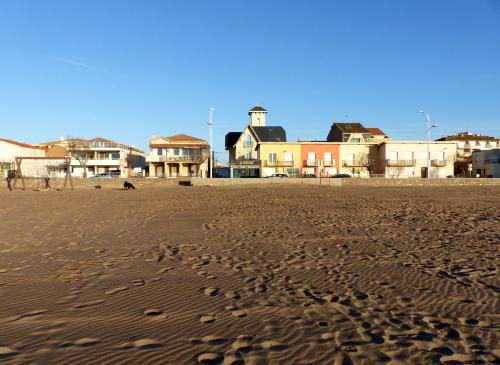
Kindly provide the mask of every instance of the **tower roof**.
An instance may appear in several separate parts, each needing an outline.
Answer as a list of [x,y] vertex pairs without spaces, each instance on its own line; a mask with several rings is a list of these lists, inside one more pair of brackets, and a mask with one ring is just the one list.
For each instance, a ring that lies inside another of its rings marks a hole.
[[249,113],[254,112],[266,112],[268,111],[259,105],[256,105],[255,107],[249,110]]

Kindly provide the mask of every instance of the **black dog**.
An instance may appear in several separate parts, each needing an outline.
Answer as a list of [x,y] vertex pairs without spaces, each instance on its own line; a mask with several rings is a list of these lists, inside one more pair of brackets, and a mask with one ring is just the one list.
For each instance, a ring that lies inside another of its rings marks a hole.
[[127,181],[125,181],[124,184],[124,189],[127,190],[135,190],[135,188],[133,184]]

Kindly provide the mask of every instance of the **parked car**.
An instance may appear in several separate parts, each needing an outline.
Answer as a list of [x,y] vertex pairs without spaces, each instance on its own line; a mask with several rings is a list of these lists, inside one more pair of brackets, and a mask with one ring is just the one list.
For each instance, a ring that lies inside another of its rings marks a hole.
[[107,173],[99,173],[90,177],[90,178],[94,179],[111,178],[116,177],[113,173],[109,172],[105,172]]
[[331,176],[331,178],[351,178],[351,175],[343,173],[339,174],[336,174]]
[[287,175],[283,173],[277,173],[273,174],[267,177],[270,178],[288,178],[288,175]]
[[307,174],[303,174],[302,177],[305,178],[316,178],[316,175],[311,173],[305,173]]

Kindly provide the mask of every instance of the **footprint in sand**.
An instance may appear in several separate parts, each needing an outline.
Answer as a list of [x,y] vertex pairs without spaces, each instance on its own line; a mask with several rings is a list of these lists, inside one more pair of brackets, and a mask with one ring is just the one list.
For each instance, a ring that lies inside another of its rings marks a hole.
[[245,311],[241,310],[236,310],[231,313],[233,317],[240,318],[246,317],[247,315],[247,313]]
[[0,360],[9,358],[14,356],[18,354],[18,352],[8,347],[0,347]]
[[266,341],[261,343],[260,346],[264,349],[268,351],[281,351],[287,348],[288,347],[287,345],[277,341],[271,341]]
[[202,341],[211,345],[215,345],[222,344],[228,342],[228,339],[224,338],[224,337],[212,335],[209,335],[202,338]]
[[89,347],[94,346],[98,343],[98,339],[92,338],[83,338],[74,342],[74,345],[82,347]]
[[149,316],[157,316],[163,314],[163,311],[158,309],[147,309],[144,311],[144,315]]
[[213,323],[215,320],[215,316],[213,315],[202,315],[200,318],[200,322],[203,323]]
[[210,296],[216,296],[218,294],[219,290],[218,288],[213,287],[209,287],[204,290],[205,295]]
[[197,358],[197,363],[200,364],[214,364],[219,363],[221,362],[223,358],[221,354],[217,353],[201,353]]
[[155,339],[141,339],[133,342],[134,347],[140,349],[153,349],[158,348],[162,346],[161,342]]

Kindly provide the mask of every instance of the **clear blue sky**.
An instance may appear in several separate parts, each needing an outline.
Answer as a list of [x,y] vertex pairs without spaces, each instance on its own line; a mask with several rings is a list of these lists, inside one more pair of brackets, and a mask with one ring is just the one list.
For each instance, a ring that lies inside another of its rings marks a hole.
[[52,140],[62,136],[89,137],[102,136],[146,149],[150,136],[184,133],[208,139],[208,106],[215,106],[215,149],[224,158],[224,135],[229,131],[241,131],[248,121],[247,111],[258,102],[268,109],[268,125],[283,125],[290,139],[325,139],[332,121],[344,120],[361,121],[366,127],[379,127],[396,139],[424,139],[425,122],[417,110],[425,108],[440,125],[434,136],[465,130],[500,136],[500,0],[234,0],[121,1],[101,0],[42,1],[1,0],[0,8],[0,137],[29,142]]

